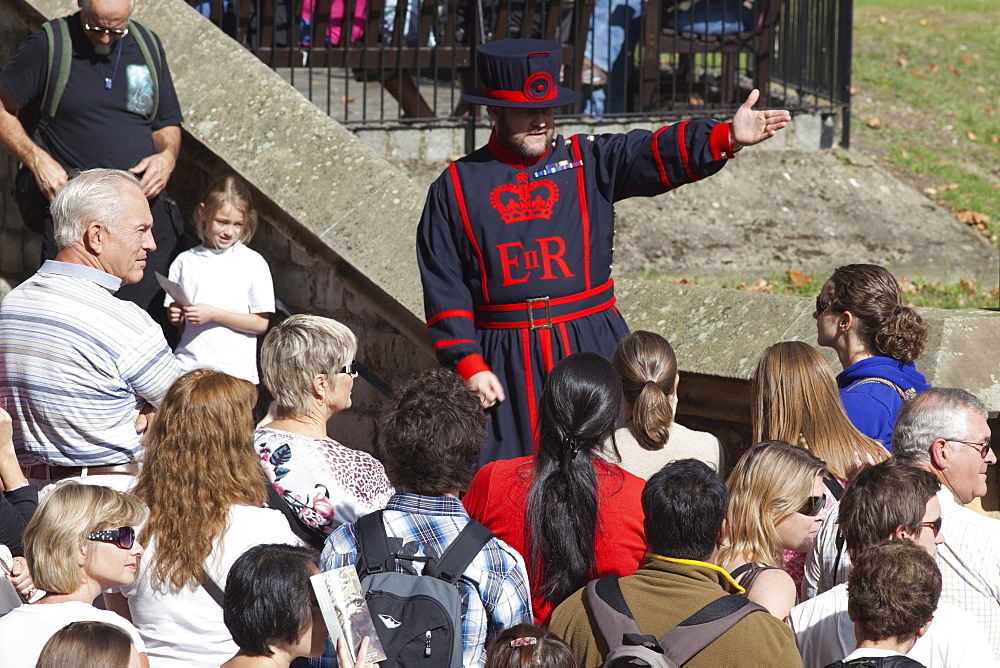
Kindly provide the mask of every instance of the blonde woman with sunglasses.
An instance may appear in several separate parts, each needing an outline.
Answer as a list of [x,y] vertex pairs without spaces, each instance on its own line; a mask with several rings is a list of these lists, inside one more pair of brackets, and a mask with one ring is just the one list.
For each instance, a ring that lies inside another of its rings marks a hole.
[[805,552],[811,549],[822,522],[826,517],[826,488],[823,480],[827,472],[824,462],[807,451],[782,441],[765,441],[750,448],[737,463],[727,482],[729,496],[723,542],[717,562],[747,591],[748,598],[768,609],[775,616],[784,621],[797,599],[797,587],[791,576],[781,568],[783,550]]
[[141,667],[149,666],[144,644],[137,629],[126,619],[113,612],[96,608],[91,604],[103,591],[132,583],[137,575],[143,548],[136,539],[134,527],[144,520],[147,510],[134,496],[97,485],[86,485],[68,481],[57,485],[48,493],[29,523],[24,534],[24,552],[37,587],[47,592],[37,603],[18,607],[0,619],[0,664],[5,668],[34,668],[45,643],[63,627],[73,622],[84,621],[106,622],[122,629],[129,635],[138,652]]

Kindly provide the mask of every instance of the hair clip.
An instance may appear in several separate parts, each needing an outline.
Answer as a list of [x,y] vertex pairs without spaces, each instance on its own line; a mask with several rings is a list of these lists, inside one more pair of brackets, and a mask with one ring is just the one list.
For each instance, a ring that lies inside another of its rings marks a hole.
[[581,444],[579,440],[575,437],[565,437],[563,440],[563,446],[571,452],[574,458],[577,454],[581,448]]
[[522,637],[513,639],[509,642],[511,647],[519,647],[537,644],[537,637]]

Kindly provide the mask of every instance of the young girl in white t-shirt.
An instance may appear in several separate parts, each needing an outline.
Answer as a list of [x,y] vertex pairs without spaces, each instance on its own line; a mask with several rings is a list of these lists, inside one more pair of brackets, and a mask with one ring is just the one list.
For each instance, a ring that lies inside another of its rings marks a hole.
[[271,275],[267,263],[261,255],[246,246],[256,230],[258,217],[253,209],[249,190],[243,182],[232,176],[215,178],[203,193],[194,215],[202,245],[181,253],[170,267],[169,278],[181,286],[191,305],[183,306],[166,296],[170,323],[184,328],[175,355],[183,371],[201,367],[213,368],[257,384],[256,338],[267,330],[270,314],[275,309]]

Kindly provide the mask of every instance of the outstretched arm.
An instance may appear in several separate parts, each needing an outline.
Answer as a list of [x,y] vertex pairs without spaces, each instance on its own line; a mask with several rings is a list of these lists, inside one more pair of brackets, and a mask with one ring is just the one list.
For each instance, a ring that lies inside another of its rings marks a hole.
[[777,131],[784,128],[791,119],[789,112],[785,110],[754,110],[753,107],[759,99],[759,90],[754,89],[735,114],[731,126],[731,142],[734,150],[747,146],[758,144],[774,136]]

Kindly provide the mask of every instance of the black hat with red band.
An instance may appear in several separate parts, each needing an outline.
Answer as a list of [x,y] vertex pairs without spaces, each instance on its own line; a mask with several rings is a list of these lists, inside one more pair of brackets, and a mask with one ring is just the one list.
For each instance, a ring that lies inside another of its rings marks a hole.
[[561,47],[555,42],[533,39],[506,39],[482,44],[477,51],[478,71],[482,85],[463,93],[463,99],[474,104],[501,107],[526,108],[539,108],[558,107],[576,102],[579,98],[576,92],[557,85],[561,67]]

